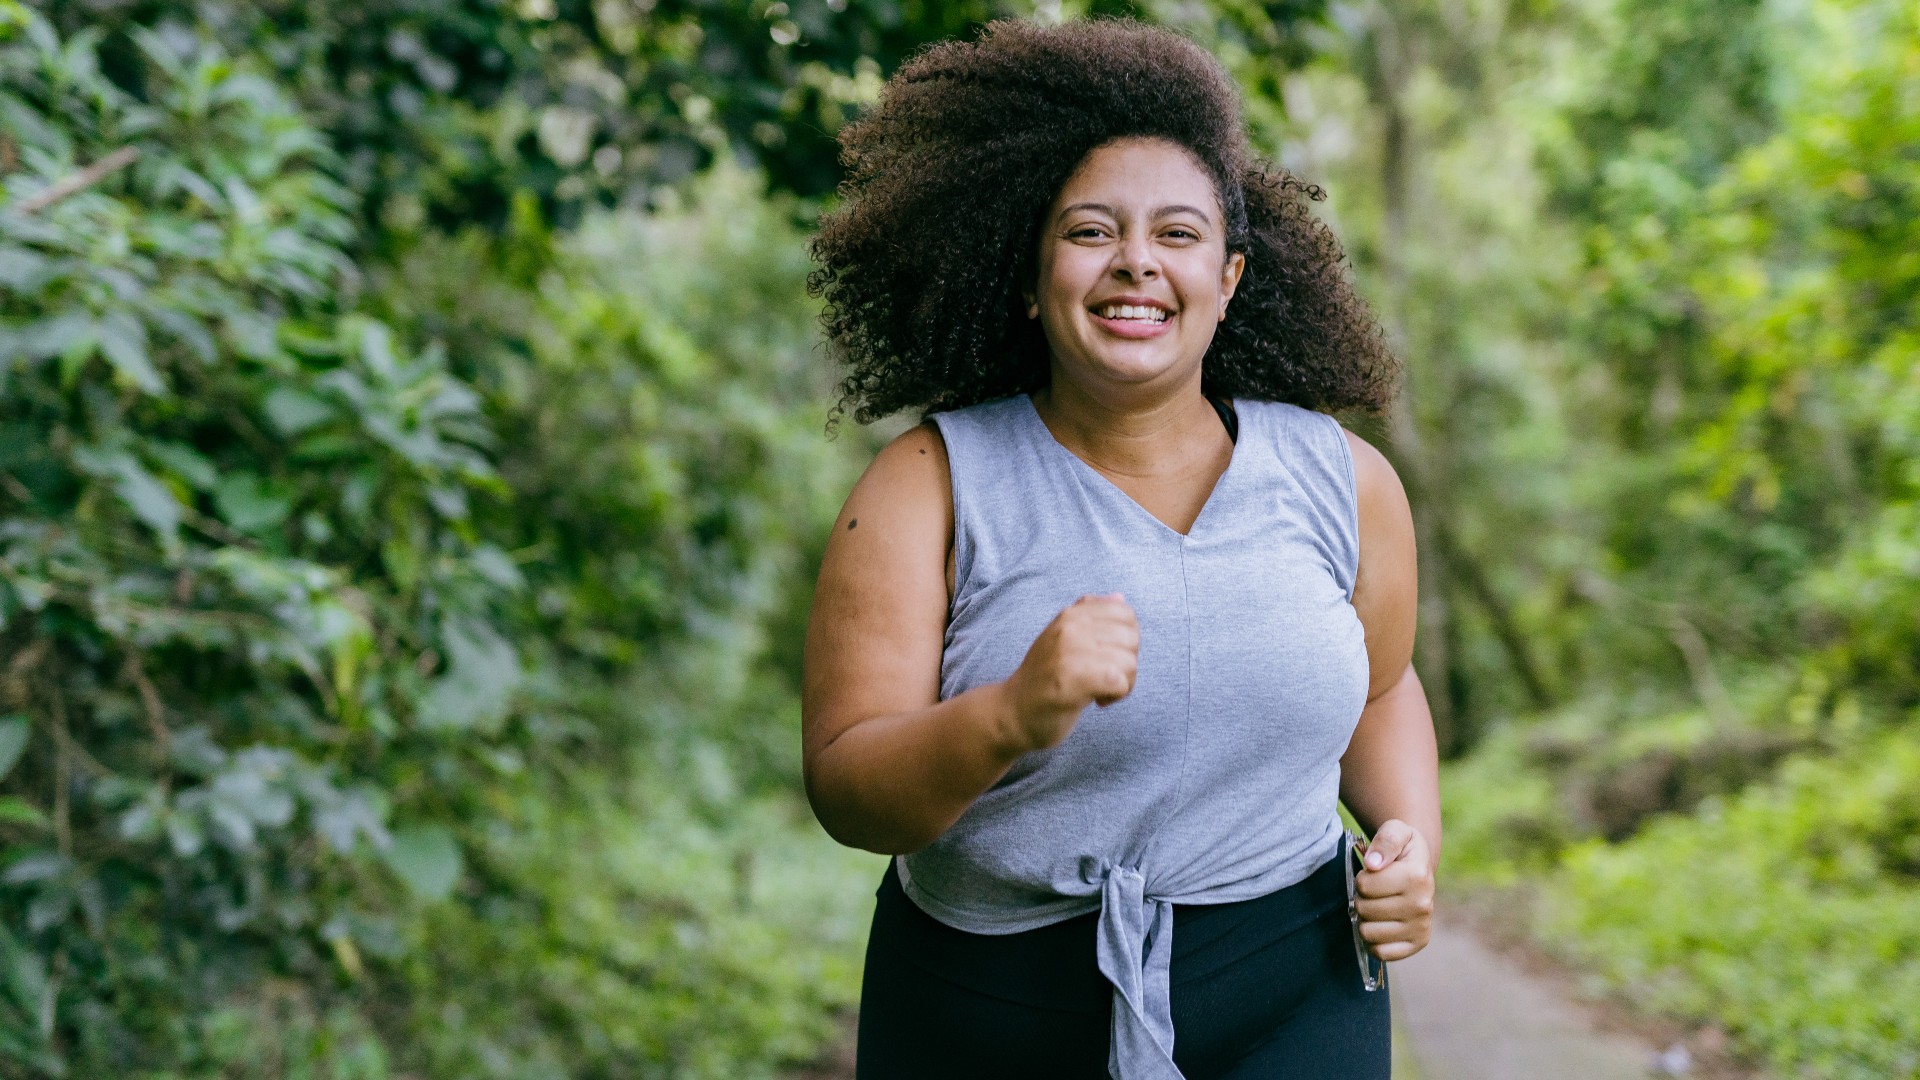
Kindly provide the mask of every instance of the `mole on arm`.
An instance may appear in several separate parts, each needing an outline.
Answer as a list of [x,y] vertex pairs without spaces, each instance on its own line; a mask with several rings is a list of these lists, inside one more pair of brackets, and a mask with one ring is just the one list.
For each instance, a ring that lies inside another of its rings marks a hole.
[[918,452],[922,455],[925,455],[928,451],[924,448],[920,448]]
[[851,519],[850,520],[847,527],[850,532],[857,524],[857,518]]

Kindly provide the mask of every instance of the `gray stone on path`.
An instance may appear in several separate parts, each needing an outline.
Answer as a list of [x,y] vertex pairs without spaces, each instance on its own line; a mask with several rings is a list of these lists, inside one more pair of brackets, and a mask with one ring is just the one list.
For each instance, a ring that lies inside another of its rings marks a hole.
[[1437,921],[1430,944],[1417,956],[1390,965],[1389,983],[1396,1026],[1396,1057],[1411,1068],[1396,1067],[1396,1078],[1424,1080],[1648,1080],[1654,1050],[1630,1037],[1595,1031],[1588,1014],[1567,1000],[1559,988],[1488,948],[1460,921]]

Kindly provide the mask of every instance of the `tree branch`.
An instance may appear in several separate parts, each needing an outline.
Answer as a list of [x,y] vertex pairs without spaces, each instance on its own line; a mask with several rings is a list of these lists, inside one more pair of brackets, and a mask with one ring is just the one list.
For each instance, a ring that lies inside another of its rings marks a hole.
[[127,146],[117,149],[83,169],[54,183],[35,195],[20,202],[15,209],[20,214],[31,214],[47,208],[97,183],[109,175],[131,164],[139,155],[138,147]]

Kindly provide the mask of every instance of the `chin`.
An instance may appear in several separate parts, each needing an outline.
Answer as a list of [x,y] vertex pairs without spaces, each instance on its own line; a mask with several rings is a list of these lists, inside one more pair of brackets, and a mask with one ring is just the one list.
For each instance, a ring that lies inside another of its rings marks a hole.
[[1142,343],[1149,347],[1129,348],[1125,346],[1117,348],[1105,344],[1098,350],[1089,350],[1085,355],[1084,368],[1097,377],[1116,382],[1131,384],[1145,383],[1160,379],[1185,366],[1176,352],[1167,348],[1164,342]]

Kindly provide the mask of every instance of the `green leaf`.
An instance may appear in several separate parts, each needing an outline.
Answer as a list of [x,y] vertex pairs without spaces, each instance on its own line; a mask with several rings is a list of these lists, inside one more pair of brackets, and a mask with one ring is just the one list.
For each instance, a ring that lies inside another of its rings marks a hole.
[[117,492],[138,518],[149,526],[165,541],[171,543],[176,536],[183,513],[183,508],[171,489],[130,457],[122,456],[122,463],[118,468]]
[[223,520],[237,530],[247,533],[278,527],[285,520],[292,508],[292,498],[275,492],[270,481],[249,473],[232,473],[220,479],[214,494],[215,503]]
[[397,377],[399,365],[394,352],[391,331],[384,323],[366,319],[361,325],[360,354],[364,363],[384,381],[391,381]]
[[483,544],[476,547],[469,556],[469,564],[482,578],[504,589],[519,590],[525,586],[525,580],[518,566],[508,554],[496,546]]
[[298,434],[331,418],[335,412],[331,406],[319,398],[283,387],[274,389],[266,396],[265,407],[269,420],[281,434],[289,436]]
[[189,349],[202,364],[211,365],[219,360],[218,346],[212,334],[198,318],[186,312],[162,305],[155,305],[147,308],[147,315],[155,323]]
[[410,827],[396,831],[383,857],[388,865],[416,896],[429,901],[437,901],[449,896],[462,873],[462,857],[458,845],[449,831],[440,825]]
[[[0,925],[0,979],[4,980],[5,995],[36,1021],[34,1027],[40,1029],[39,1018],[49,1011],[45,1008],[51,989],[46,978],[44,959],[22,944],[4,927]],[[37,1030],[43,1039],[48,1032]],[[8,1034],[25,1034],[16,1030]]]
[[4,778],[18,761],[24,750],[30,734],[30,723],[25,716],[15,715],[0,720],[0,778]]
[[95,325],[91,319],[79,312],[65,312],[26,326],[17,335],[18,349],[29,358],[38,360],[52,358],[89,345],[96,339]]
[[0,245],[0,284],[17,293],[26,293],[39,288],[51,274],[49,267],[51,260],[29,248],[12,245]]
[[269,317],[243,311],[230,311],[225,313],[222,330],[230,345],[243,357],[265,363],[272,363],[282,358],[277,339],[277,322]]
[[523,675],[515,648],[491,626],[476,619],[449,620],[443,630],[442,643],[450,663],[446,674],[436,681],[418,705],[417,720],[422,727],[493,731],[506,717],[513,693],[519,688]]
[[145,328],[136,318],[124,312],[111,312],[101,319],[99,325],[99,347],[113,368],[127,382],[150,394],[160,394],[166,386],[151,361]]
[[17,824],[38,827],[46,827],[51,823],[42,812],[22,799],[12,796],[0,797],[0,823]]
[[54,880],[67,873],[72,867],[71,860],[52,850],[41,849],[26,853],[12,862],[0,876],[0,883],[11,884],[21,884]]
[[219,476],[217,469],[206,457],[190,447],[179,443],[152,441],[146,445],[145,450],[149,458],[170,470],[186,481],[189,486],[196,490],[204,490],[214,485]]

